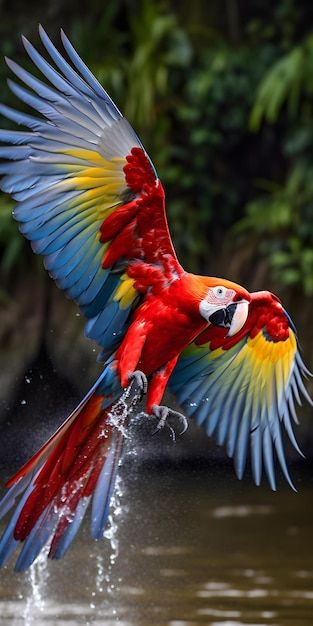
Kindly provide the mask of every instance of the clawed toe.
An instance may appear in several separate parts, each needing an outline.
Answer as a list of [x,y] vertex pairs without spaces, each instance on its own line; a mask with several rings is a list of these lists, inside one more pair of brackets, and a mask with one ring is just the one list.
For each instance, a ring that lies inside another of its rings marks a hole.
[[165,406],[154,405],[152,408],[152,415],[156,417],[158,420],[158,422],[155,429],[152,433],[152,435],[155,435],[167,425],[168,425],[171,430],[173,439],[175,438],[175,433],[173,429],[167,424],[167,420],[169,413],[169,408]]
[[154,435],[166,426],[170,429],[172,435],[173,441],[177,437],[174,429],[169,422],[169,418],[177,418],[182,426],[181,431],[177,434],[181,435],[187,430],[188,426],[188,422],[186,417],[182,414],[170,408],[165,406],[153,405],[152,410],[152,414],[159,420],[155,429],[152,434]]
[[148,385],[147,377],[146,376],[142,371],[138,370],[137,370],[130,374],[128,378],[130,382],[135,384],[139,389],[141,394],[141,398],[147,393]]
[[188,421],[185,415],[175,411],[173,411],[174,416],[178,417],[179,423],[181,424],[182,428],[182,429],[179,434],[180,435],[184,434],[186,431],[188,427]]

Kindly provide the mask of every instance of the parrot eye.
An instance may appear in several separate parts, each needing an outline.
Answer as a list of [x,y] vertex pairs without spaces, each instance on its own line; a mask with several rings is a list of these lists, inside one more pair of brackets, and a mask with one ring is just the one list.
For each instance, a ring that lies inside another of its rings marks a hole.
[[218,286],[214,288],[213,287],[213,291],[216,297],[219,298],[224,298],[227,290],[226,289],[226,288],[222,286]]

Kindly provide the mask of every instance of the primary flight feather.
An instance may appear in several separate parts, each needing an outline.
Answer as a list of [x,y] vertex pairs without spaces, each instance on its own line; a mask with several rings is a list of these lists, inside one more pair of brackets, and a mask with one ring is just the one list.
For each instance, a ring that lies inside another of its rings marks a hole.
[[48,61],[23,37],[26,52],[43,76],[44,82],[7,58],[7,64],[19,82],[8,80],[12,92],[34,112],[26,113],[0,104],[0,113],[24,130],[0,130],[1,188],[16,200],[14,216],[35,252],[43,256],[45,267],[61,289],[76,302],[87,319],[85,330],[87,336],[100,344],[103,373],[79,406],[43,447],[8,483],[9,490],[0,505],[0,513],[4,514],[22,496],[0,541],[0,564],[6,562],[19,542],[24,542],[15,568],[22,571],[31,564],[47,541],[51,542],[50,557],[61,558],[75,537],[88,505],[92,501],[91,529],[93,537],[101,537],[105,527],[118,464],[123,444],[123,430],[112,423],[110,411],[134,378],[147,394],[146,410],[157,417],[161,427],[172,410],[160,405],[166,385],[170,387],[185,412],[227,448],[227,454],[234,458],[236,473],[241,479],[249,450],[254,480],[259,485],[264,467],[271,487],[275,489],[274,453],[289,484],[293,486],[287,467],[282,439],[282,429],[299,452],[292,426],[297,420],[295,406],[301,394],[311,402],[303,383],[303,377],[309,374],[300,356],[295,328],[278,298],[269,292],[250,293],[239,285],[225,279],[192,275],[185,271],[177,259],[167,226],[164,191],[153,164],[133,129],[83,62],[63,32],[61,38],[68,60],[63,57],[40,26],[40,37],[48,55]]

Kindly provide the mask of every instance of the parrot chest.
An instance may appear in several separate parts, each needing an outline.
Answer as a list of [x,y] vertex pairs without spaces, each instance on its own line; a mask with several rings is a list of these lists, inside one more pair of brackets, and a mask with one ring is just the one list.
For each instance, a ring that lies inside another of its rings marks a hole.
[[147,375],[152,373],[157,370],[181,352],[199,332],[203,326],[203,320],[191,316],[173,303],[168,303],[156,298],[150,304],[144,312],[144,319],[149,321],[149,326],[146,338],[138,365]]

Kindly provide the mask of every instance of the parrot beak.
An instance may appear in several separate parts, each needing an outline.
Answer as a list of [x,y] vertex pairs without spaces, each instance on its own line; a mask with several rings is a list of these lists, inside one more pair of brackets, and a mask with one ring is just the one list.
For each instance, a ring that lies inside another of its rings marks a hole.
[[222,308],[215,311],[209,318],[209,322],[215,325],[225,327],[229,329],[227,336],[232,336],[241,330],[244,325],[246,321],[248,316],[249,304],[245,299],[241,301],[229,304],[226,308]]
[[226,310],[230,308],[234,311],[233,312],[231,322],[228,333],[227,335],[231,337],[242,329],[247,320],[248,316],[249,308],[249,303],[245,300],[229,305]]

